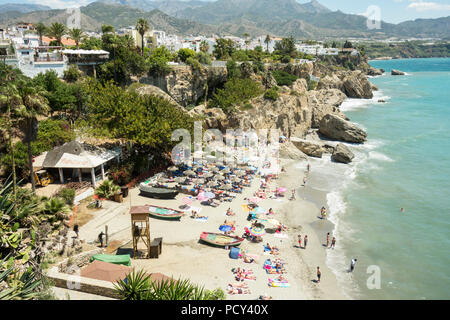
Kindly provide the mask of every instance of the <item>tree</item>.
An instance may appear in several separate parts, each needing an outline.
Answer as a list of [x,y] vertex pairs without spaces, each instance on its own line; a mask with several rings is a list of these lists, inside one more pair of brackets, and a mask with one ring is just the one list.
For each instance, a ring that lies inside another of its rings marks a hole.
[[220,38],[221,39],[217,39],[215,46],[214,44],[214,49],[213,54],[217,60],[228,59],[231,57],[236,50],[236,46],[233,40]]
[[147,20],[140,18],[137,23],[136,28],[141,37],[141,54],[143,57],[144,53],[144,36],[147,31],[149,31],[150,27]]
[[77,28],[76,28],[69,30],[69,32],[68,33],[70,38],[74,40],[76,44],[76,48],[79,49],[79,44],[82,39],[84,35],[82,30]]
[[194,50],[186,48],[183,48],[179,50],[177,54],[178,59],[183,62],[186,63],[187,59],[190,58],[195,58],[196,54]]
[[292,36],[288,38],[284,38],[280,41],[275,44],[275,50],[277,50],[280,54],[284,56],[287,55],[293,58],[297,57],[296,56],[296,52],[295,41],[293,37]]
[[46,25],[41,22],[36,25],[36,31],[39,37],[39,45],[41,46],[43,45],[43,41],[42,39],[44,34],[48,33],[46,32],[48,31]]
[[52,23],[48,30],[48,35],[51,37],[55,38],[60,47],[61,45],[62,47],[62,38],[66,33],[67,29],[66,29],[65,25],[61,24],[62,23],[54,22],[56,23]]
[[346,40],[343,47],[346,48],[353,48],[353,46],[351,42],[347,40],[347,42]]
[[173,57],[172,53],[166,47],[162,46],[153,50],[148,60],[150,65],[149,72],[149,74],[163,75],[168,73],[171,71],[171,67],[168,64],[169,61],[172,61]]
[[36,117],[39,115],[45,115],[50,109],[45,98],[45,91],[40,87],[34,86],[32,82],[21,80],[18,86],[18,94],[21,100],[21,104],[15,112],[18,117],[25,122],[25,142],[27,143],[29,167],[30,167],[30,179],[33,192],[35,191],[35,184],[33,167],[31,143],[36,139],[38,122]]
[[266,45],[266,51],[269,52],[269,45],[271,41],[271,39],[270,35],[267,35],[264,41]]
[[208,53],[210,49],[210,47],[209,43],[205,40],[203,40],[200,44],[200,51],[204,53]]
[[103,25],[102,24],[101,29],[102,34],[113,33],[114,33],[114,27],[110,25]]
[[244,33],[245,42],[246,46],[246,50],[248,50],[248,46],[250,43],[249,37],[250,37],[249,33]]

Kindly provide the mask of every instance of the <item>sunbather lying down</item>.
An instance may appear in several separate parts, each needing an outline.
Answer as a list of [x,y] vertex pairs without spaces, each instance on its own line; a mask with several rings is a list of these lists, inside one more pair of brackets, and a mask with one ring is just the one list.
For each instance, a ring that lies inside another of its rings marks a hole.
[[251,263],[255,262],[255,259],[252,258],[247,256],[243,256],[244,262],[247,263]]
[[245,283],[237,283],[231,284],[232,283],[228,284],[227,289],[228,290],[232,289],[233,288],[248,288],[248,285]]
[[231,270],[233,273],[234,274],[239,274],[237,273],[246,274],[253,274],[253,271],[249,269],[241,269],[239,266],[238,268],[234,268]]
[[248,275],[248,274],[246,275],[241,273],[241,274],[238,273],[235,278],[237,281],[252,280],[256,280],[256,276],[252,275]]
[[271,300],[273,299],[272,296],[262,295],[257,299],[262,300]]
[[250,290],[249,289],[233,288],[232,288],[227,291],[229,295],[230,294],[232,295],[239,294],[251,294]]

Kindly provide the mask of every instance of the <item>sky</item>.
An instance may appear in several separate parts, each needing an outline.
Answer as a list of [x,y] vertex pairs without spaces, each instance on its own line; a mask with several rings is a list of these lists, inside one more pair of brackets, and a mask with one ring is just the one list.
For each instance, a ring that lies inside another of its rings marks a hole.
[[[317,0],[323,5],[334,11],[339,10],[346,13],[361,14],[366,15],[368,12],[371,17],[379,15],[383,21],[391,23],[397,23],[408,20],[413,20],[419,18],[434,18],[450,16],[450,0]],[[96,0],[0,0],[0,4],[9,3],[31,3],[47,5],[53,8],[62,8],[84,6]],[[309,0],[296,0],[302,4],[310,1]],[[214,0],[205,0],[208,1],[216,1]]]

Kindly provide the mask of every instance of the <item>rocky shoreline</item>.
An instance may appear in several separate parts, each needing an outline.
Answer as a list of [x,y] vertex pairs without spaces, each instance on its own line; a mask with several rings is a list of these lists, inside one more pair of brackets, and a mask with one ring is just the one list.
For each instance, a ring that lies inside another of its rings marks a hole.
[[[368,134],[351,122],[340,109],[340,105],[348,98],[371,99],[378,88],[368,81],[367,76],[383,75],[384,70],[370,67],[366,61],[361,61],[356,70],[349,70],[331,65],[327,67],[318,62],[284,66],[282,71],[287,70],[299,78],[289,86],[281,86],[278,90],[279,96],[275,101],[267,99],[262,95],[248,101],[253,108],[239,109],[226,114],[221,108],[207,108],[203,102],[187,111],[191,116],[201,116],[205,121],[207,128],[222,130],[239,128],[245,130],[277,129],[290,140],[280,149],[281,157],[300,160],[309,157],[321,157],[325,153],[331,154],[334,162],[350,163],[354,156],[348,148],[337,142],[364,143]],[[200,71],[187,68],[178,68],[162,79],[146,79],[140,82],[148,84],[138,89],[141,94],[156,92],[161,96],[167,95],[167,99],[175,103],[182,108],[189,104],[193,106],[201,97],[205,90],[211,90],[227,77],[226,68],[217,68]],[[270,72],[281,66],[269,66],[264,74],[252,74],[251,78],[259,82],[266,88],[274,87],[276,83]],[[312,76],[319,80],[314,89],[308,88],[308,80]],[[159,84],[157,88],[147,83]]]

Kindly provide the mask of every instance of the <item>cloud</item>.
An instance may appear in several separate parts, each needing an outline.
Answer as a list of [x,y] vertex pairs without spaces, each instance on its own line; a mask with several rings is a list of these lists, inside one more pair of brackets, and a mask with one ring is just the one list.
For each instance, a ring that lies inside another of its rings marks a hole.
[[443,4],[432,2],[425,2],[422,1],[418,2],[414,2],[408,5],[407,8],[409,9],[413,9],[419,12],[428,11],[450,11],[450,5],[448,4]]
[[96,0],[29,0],[29,2],[36,4],[45,5],[50,7],[54,9],[61,9],[84,6]]

